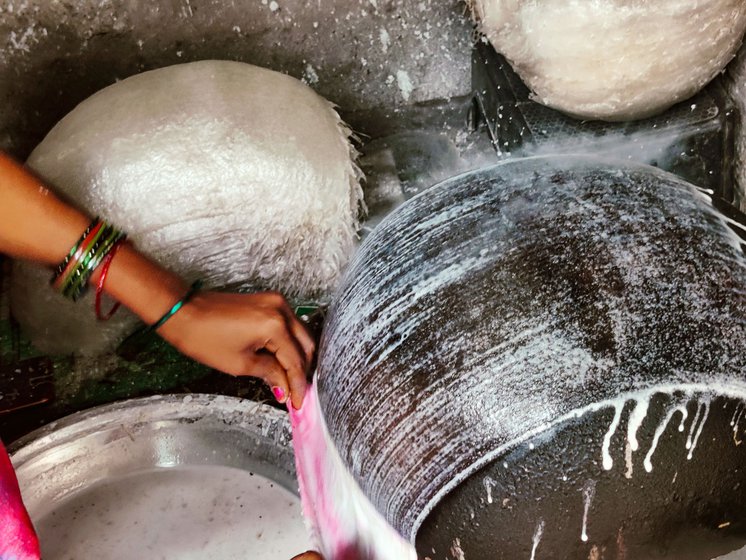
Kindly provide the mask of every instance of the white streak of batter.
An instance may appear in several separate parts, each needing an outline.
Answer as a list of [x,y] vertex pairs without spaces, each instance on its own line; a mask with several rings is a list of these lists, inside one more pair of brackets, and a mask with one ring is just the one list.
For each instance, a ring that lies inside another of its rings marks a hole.
[[665,431],[669,423],[673,416],[679,408],[674,406],[666,415],[664,420],[657,428],[655,432],[652,444],[643,462],[645,470],[649,473],[653,471],[652,459],[658,444],[660,438]]
[[733,429],[733,440],[736,445],[740,445],[743,440],[738,439],[738,435],[740,428],[740,423],[746,411],[746,406],[742,403],[737,406],[730,424]]
[[688,410],[686,404],[683,404],[677,408],[682,414],[682,416],[678,430],[678,431],[683,433],[685,430],[685,424],[688,417]]
[[597,481],[589,480],[584,487],[583,491],[584,509],[583,522],[581,535],[581,539],[584,543],[588,541],[587,527],[588,516],[592,500],[595,494],[596,482]]
[[644,398],[636,399],[636,405],[632,412],[628,422],[628,438],[632,451],[637,451],[639,448],[639,443],[637,439],[637,433],[642,423],[647,415],[649,404],[648,397]]
[[687,456],[687,460],[691,460],[693,456],[694,451],[696,447],[708,417],[710,408],[710,400],[706,400],[702,403],[703,411],[702,418],[693,441],[689,449]]
[[739,403],[736,407],[732,418],[730,424],[731,428],[737,426],[738,422],[739,422],[744,410],[744,406],[743,403]]
[[545,523],[543,519],[540,519],[533,536],[533,540],[531,556],[531,560],[535,560],[536,554],[537,549],[543,534]]
[[490,477],[488,476],[483,479],[483,484],[485,488],[487,496],[487,504],[493,504],[492,488],[496,486],[496,482]]
[[613,460],[610,453],[610,446],[611,440],[617,429],[620,422],[624,406],[617,406],[615,408],[615,414],[610,426],[604,438],[602,449],[602,458],[603,468],[608,471],[612,469],[613,465]]
[[633,458],[632,454],[633,454],[631,445],[629,441],[627,441],[625,447],[625,460],[626,470],[624,474],[625,478],[631,479],[633,474]]
[[694,432],[701,414],[702,408],[701,404],[698,403],[696,413],[693,419],[688,436],[687,437],[686,448],[687,450],[691,449]]

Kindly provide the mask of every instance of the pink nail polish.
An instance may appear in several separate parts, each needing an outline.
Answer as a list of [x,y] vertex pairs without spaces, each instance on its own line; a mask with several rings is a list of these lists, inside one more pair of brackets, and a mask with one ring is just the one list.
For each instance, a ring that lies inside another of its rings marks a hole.
[[274,386],[276,387],[272,387],[272,392],[276,399],[279,403],[284,403],[286,399],[285,391],[280,387],[278,386]]

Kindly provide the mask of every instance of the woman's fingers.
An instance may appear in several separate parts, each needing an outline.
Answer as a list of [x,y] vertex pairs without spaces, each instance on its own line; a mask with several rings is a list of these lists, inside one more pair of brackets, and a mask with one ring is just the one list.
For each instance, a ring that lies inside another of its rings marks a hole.
[[295,318],[282,295],[270,292],[254,294],[229,294],[213,292],[203,292],[198,294],[178,313],[159,330],[159,334],[183,352],[209,366],[233,375],[250,375],[262,378],[272,387],[275,398],[281,403],[292,397],[294,407],[300,408],[306,389],[306,373],[313,360],[314,345],[313,340],[299,320]]
[[280,294],[273,292],[264,293],[264,303],[280,312],[285,318],[287,327],[290,332],[302,350],[305,360],[305,365],[310,367],[315,349],[315,344],[313,339],[306,329],[302,322],[296,317],[292,309],[285,298]]
[[293,406],[296,410],[301,408],[307,387],[307,381],[304,373],[303,375],[289,378],[291,400]]
[[287,379],[290,389],[290,393],[293,405],[296,409],[300,408],[305,392],[307,383],[304,364],[295,342],[289,334],[280,341],[273,339],[266,341],[264,348],[275,356],[277,360],[285,370],[287,375]]
[[[211,364],[219,361],[214,356],[220,356],[218,368],[229,372],[260,377],[269,384],[277,401],[283,403],[290,397],[295,408],[300,408],[306,389],[306,372],[313,359],[314,345],[313,340],[299,320],[295,317],[283,296],[272,291],[244,296],[231,294],[217,294],[207,292],[193,302],[193,306],[202,303],[195,323],[205,329],[208,321],[219,326],[222,319],[225,325],[243,323],[244,327],[238,332],[227,327],[210,329],[212,348],[190,353],[201,356],[203,362]],[[236,372],[230,364],[231,359],[237,361],[240,366]],[[199,344],[206,347],[205,337],[200,337]],[[238,352],[231,355],[231,349]]]
[[282,310],[286,318],[289,329],[304,352],[306,367],[310,367],[315,350],[315,344],[313,339],[303,324],[295,315],[290,307],[286,304]]
[[301,554],[294,557],[290,560],[323,560],[322,556],[315,552],[311,551],[306,552]]
[[287,381],[286,371],[278,361],[274,355],[268,352],[264,352],[260,350],[249,356],[246,366],[246,374],[261,378],[269,385],[276,400],[281,403],[285,403],[290,393],[290,388]]

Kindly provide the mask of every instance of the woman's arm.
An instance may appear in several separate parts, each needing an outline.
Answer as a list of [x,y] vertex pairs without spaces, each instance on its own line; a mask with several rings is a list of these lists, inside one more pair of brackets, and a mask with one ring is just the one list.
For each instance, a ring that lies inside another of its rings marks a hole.
[[18,258],[31,260],[48,265],[57,265],[77,240],[90,221],[88,217],[63,203],[46,188],[40,180],[7,156],[0,152],[0,252]]
[[[159,334],[185,354],[212,367],[233,375],[252,375],[262,378],[271,386],[276,397],[283,402],[290,396],[295,407],[299,407],[306,388],[306,371],[312,360],[314,344],[304,327],[295,317],[284,298],[278,294],[262,293],[245,295],[201,292],[158,330]],[[60,200],[35,176],[7,156],[0,154],[0,251],[15,258],[31,260],[51,266],[59,264],[91,221],[89,217]],[[123,245],[111,263],[105,286],[106,291],[149,324],[153,324],[185,294],[188,288],[180,278],[163,269],[128,245]],[[90,280],[95,284],[98,280],[98,271]]]

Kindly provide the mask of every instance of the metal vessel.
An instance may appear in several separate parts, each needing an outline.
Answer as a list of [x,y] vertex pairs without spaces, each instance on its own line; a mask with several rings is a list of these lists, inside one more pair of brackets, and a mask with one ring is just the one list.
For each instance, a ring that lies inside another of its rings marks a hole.
[[[84,548],[82,555],[111,560],[127,557],[238,558],[248,554],[255,558],[290,557],[310,547],[301,516],[287,414],[270,406],[230,397],[197,394],[161,396],[125,401],[80,412],[43,427],[16,442],[10,450],[26,505],[37,529],[45,558],[68,558],[72,550]],[[252,499],[270,494],[270,506],[262,506]],[[275,484],[285,490],[272,489]]]

